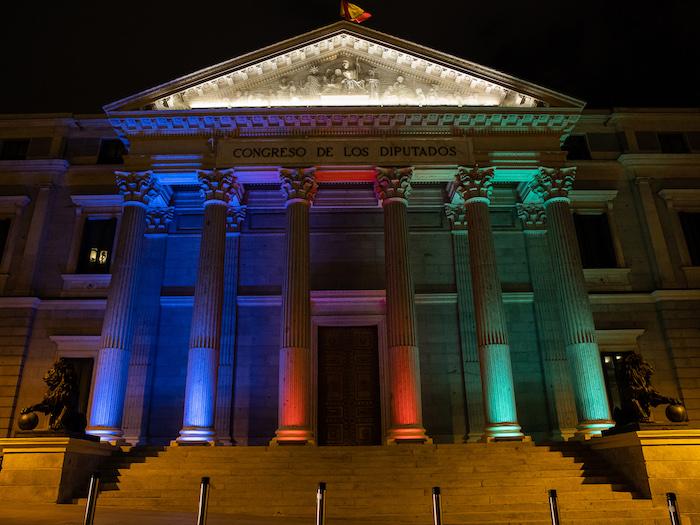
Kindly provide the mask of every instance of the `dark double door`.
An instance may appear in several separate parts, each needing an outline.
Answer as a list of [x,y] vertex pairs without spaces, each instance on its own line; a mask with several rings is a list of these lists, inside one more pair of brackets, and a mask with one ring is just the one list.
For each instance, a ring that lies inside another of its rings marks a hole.
[[377,326],[361,327],[318,327],[318,445],[381,445],[381,411]]

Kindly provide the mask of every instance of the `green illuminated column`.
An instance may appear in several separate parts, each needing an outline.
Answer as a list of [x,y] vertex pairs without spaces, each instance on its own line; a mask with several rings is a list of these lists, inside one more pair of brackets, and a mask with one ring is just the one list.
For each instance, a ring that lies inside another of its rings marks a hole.
[[551,253],[552,267],[558,294],[563,328],[563,335],[575,394],[578,419],[577,435],[585,438],[600,434],[602,430],[612,426],[601,361],[595,333],[595,326],[587,292],[571,209],[568,195],[575,177],[575,168],[550,169],[542,167],[530,187],[543,198],[549,227],[549,242]]
[[311,321],[310,298],[310,255],[309,222],[310,208],[318,188],[314,169],[284,169],[280,174],[282,194],[286,197],[287,235],[287,264],[282,297],[281,342],[279,369],[279,384],[278,427],[274,443],[293,443],[300,444],[313,443],[311,404]]
[[549,253],[548,236],[545,224],[545,210],[541,204],[519,204],[517,208],[518,214],[522,221],[534,298],[535,317],[541,350],[541,355],[548,402],[551,436],[554,440],[567,440],[574,435],[577,422],[576,405],[569,375],[565,349],[562,339],[557,293],[552,274],[552,262]]
[[517,416],[505,311],[502,299],[502,290],[497,270],[495,248],[489,213],[490,196],[492,189],[493,168],[460,168],[455,177],[453,190],[459,193],[464,201],[467,221],[477,338],[483,392],[485,421],[484,436],[486,440],[524,438]]
[[386,306],[388,361],[391,394],[390,419],[387,439],[388,443],[407,442],[425,442],[430,441],[422,424],[422,409],[418,344],[417,339],[413,279],[411,271],[408,243],[409,235],[407,205],[411,189],[412,168],[377,168],[375,192],[381,201],[384,212],[384,229],[386,284]]
[[463,205],[445,204],[445,211],[451,227],[454,257],[454,261],[460,340],[464,379],[464,391],[466,407],[468,428],[466,440],[472,442],[481,440],[483,434],[484,420],[482,387],[476,335],[474,320],[474,310],[469,258],[469,246],[466,217]]

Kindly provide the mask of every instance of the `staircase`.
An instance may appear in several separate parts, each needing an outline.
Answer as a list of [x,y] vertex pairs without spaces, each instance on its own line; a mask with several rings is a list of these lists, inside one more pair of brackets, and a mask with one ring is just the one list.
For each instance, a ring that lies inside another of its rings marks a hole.
[[550,524],[547,489],[558,490],[560,515],[563,524],[669,524],[665,508],[653,507],[652,501],[638,498],[604,463],[583,446],[576,444],[544,446],[517,443],[438,445],[406,445],[378,447],[179,447],[134,449],[114,456],[104,468],[99,507],[114,507],[193,511],[197,507],[199,482],[202,475],[211,477],[210,512],[263,517],[307,517],[311,524],[315,511],[315,492],[319,481],[328,482],[327,513],[329,525],[338,517],[344,523],[431,524],[431,486],[441,486],[445,524]]

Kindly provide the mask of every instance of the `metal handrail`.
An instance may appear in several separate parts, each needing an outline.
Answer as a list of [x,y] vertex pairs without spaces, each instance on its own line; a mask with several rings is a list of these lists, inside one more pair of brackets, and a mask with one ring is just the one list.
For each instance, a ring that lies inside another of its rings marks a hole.
[[99,491],[100,480],[100,476],[99,472],[96,472],[91,475],[85,512],[83,525],[93,525],[94,521],[97,499]]
[[551,520],[552,525],[560,525],[560,521],[558,508],[557,491],[553,489],[548,491],[548,493],[550,510],[550,514]]
[[432,490],[433,516],[433,525],[442,525],[442,514],[441,495],[441,491],[440,487],[433,487]]
[[210,484],[210,477],[202,477],[201,479],[199,501],[197,523],[197,525],[206,525],[208,509],[208,504]]
[[668,492],[666,496],[670,519],[672,525],[681,525],[681,520],[677,502],[676,494],[672,492]]
[[326,510],[325,505],[326,483],[324,482],[320,482],[317,491],[317,500],[316,521],[316,525],[325,525],[325,520]]

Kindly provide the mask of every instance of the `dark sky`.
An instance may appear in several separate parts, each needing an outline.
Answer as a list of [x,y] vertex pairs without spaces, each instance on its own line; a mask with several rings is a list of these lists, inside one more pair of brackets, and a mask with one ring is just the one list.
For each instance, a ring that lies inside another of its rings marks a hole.
[[[700,106],[700,37],[700,2],[696,0],[603,0],[518,0],[354,0],[374,15],[365,25],[491,67],[587,101],[589,107]],[[1,113],[44,112],[95,113],[105,104],[191,72],[338,20],[339,0],[250,0],[166,2],[138,1],[70,1],[44,2],[25,0],[14,7],[3,4]]]

